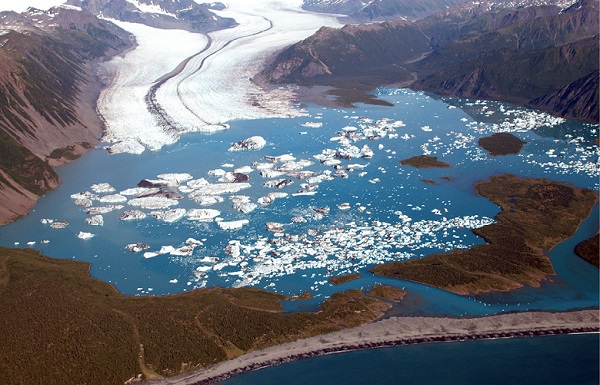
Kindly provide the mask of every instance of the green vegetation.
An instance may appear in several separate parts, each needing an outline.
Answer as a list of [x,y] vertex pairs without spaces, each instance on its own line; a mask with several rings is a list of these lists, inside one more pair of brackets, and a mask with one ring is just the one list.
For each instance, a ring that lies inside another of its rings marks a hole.
[[[59,177],[50,166],[32,153],[26,148],[0,130],[0,169],[5,173],[20,186],[40,196],[49,191],[59,183]],[[3,184],[6,183],[17,191],[19,191],[17,187],[7,182],[9,181],[0,180]]]
[[490,156],[494,156],[514,154],[518,154],[526,143],[511,133],[495,133],[493,135],[479,139],[478,145],[489,152]]
[[416,156],[406,159],[400,161],[400,164],[414,167],[419,168],[447,168],[452,167],[447,162],[439,161],[437,157],[433,157],[425,155],[419,155],[421,156]]
[[573,235],[581,222],[588,216],[598,199],[597,195],[594,191],[572,187],[564,184],[543,179],[522,179],[512,175],[495,176],[488,181],[479,183],[475,186],[478,193],[501,207],[502,211],[495,217],[496,223],[472,231],[486,240],[487,244],[478,245],[466,250],[458,250],[448,253],[430,255],[425,258],[385,264],[374,267],[371,271],[377,274],[426,284],[461,294],[511,290],[527,284],[535,286],[548,275],[555,274],[552,265],[543,250],[549,250],[559,243]]
[[140,373],[144,379],[176,374],[182,371],[205,366],[260,348],[369,322],[378,318],[391,306],[379,299],[364,296],[358,289],[336,294],[323,304],[320,312],[284,314],[280,303],[282,296],[262,290],[250,289],[201,289],[183,294],[159,297],[131,297],[122,295],[108,284],[88,277],[89,264],[43,257],[33,250],[0,248],[0,311],[4,316],[0,317],[0,384],[121,384]]
[[333,276],[328,279],[329,283],[333,285],[339,285],[359,278],[361,274],[357,273],[353,273],[355,274],[350,274],[339,276]]
[[600,233],[597,233],[596,235],[578,244],[575,249],[575,253],[580,257],[600,269]]
[[374,286],[371,290],[367,292],[367,295],[372,296],[383,298],[391,301],[398,302],[402,300],[406,296],[407,292],[404,290],[396,288],[391,286],[378,284]]

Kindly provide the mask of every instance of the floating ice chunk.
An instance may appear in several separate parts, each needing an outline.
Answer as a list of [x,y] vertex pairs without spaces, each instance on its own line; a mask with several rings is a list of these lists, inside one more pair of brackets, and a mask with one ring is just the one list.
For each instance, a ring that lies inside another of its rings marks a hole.
[[280,233],[284,231],[284,229],[283,224],[276,222],[268,222],[267,221],[266,226],[267,231],[272,232]]
[[183,182],[190,181],[193,177],[188,173],[164,173],[166,174],[161,174],[157,175],[157,178],[167,181],[170,186],[178,186]]
[[242,166],[244,167],[236,168],[234,171],[234,173],[248,174],[254,171],[254,170],[252,167],[248,166]]
[[264,156],[265,159],[274,163],[283,162],[294,161],[297,159],[291,154],[283,154],[285,155],[273,156]]
[[239,196],[231,196],[230,199],[233,203],[233,209],[241,212],[245,214],[249,213],[253,211],[257,208],[257,205],[251,202],[250,201],[250,197],[242,195],[237,195]]
[[258,150],[262,149],[266,145],[266,141],[263,137],[259,136],[252,136],[252,137],[245,139],[234,144],[227,151],[239,151]]
[[375,178],[368,181],[373,184],[374,184],[379,182],[380,180],[379,178]]
[[86,214],[91,215],[98,215],[105,214],[111,212],[115,210],[114,206],[112,207],[93,207],[89,208],[86,210]]
[[422,126],[421,129],[426,132],[430,132],[433,130],[429,127],[431,126],[426,125],[424,126]]
[[270,180],[263,183],[264,186],[271,188],[278,188],[280,189],[285,187],[293,183],[293,181],[289,179],[277,179],[275,180]]
[[157,252],[162,255],[163,254],[167,254],[171,253],[176,250],[175,249],[173,246],[167,245],[169,246],[161,246],[161,249]]
[[82,239],[90,239],[94,237],[94,234],[90,233],[86,233],[85,231],[81,231],[77,234],[77,238]]
[[304,217],[300,216],[295,216],[297,217],[294,217],[290,220],[294,223],[306,223],[307,221]]
[[216,217],[220,215],[220,211],[212,209],[190,209],[187,213],[187,219],[192,220],[206,222],[212,222]]
[[240,191],[251,187],[250,183],[221,183],[217,184],[210,184],[202,187],[198,189],[189,195],[192,200],[196,197],[205,195],[207,196],[211,196],[227,194],[235,193]]
[[260,171],[260,175],[264,178],[274,178],[279,177],[286,174],[282,171],[278,171],[270,169],[263,169]]
[[97,183],[99,184],[94,184],[90,187],[92,191],[99,194],[100,193],[109,193],[117,191],[108,183]]
[[341,210],[347,210],[351,208],[350,204],[348,203],[342,203],[338,205],[338,208]]
[[43,224],[51,224],[55,221],[52,219],[50,219],[44,218],[39,221]]
[[78,206],[84,207],[88,207],[92,206],[93,203],[92,202],[89,198],[83,198],[79,199],[76,199],[75,204]]
[[173,209],[162,212],[153,212],[152,215],[157,219],[161,220],[165,222],[170,223],[177,221],[183,217],[184,217],[187,211],[186,209],[180,208],[176,208],[178,209]]
[[124,196],[119,194],[115,194],[111,195],[107,195],[100,198],[99,201],[103,203],[120,203],[128,201],[126,200],[128,199]]
[[223,230],[233,230],[242,228],[245,225],[249,224],[249,220],[245,219],[241,220],[233,221],[221,221],[217,222],[218,226]]
[[171,255],[182,256],[191,256],[193,252],[194,248],[193,246],[182,246],[182,247],[175,249],[170,253]]
[[211,176],[220,177],[226,174],[228,172],[222,169],[214,169],[208,171],[208,175]]
[[157,252],[145,252],[143,255],[144,258],[148,259],[156,257],[156,256],[161,255]]
[[59,229],[66,228],[69,224],[70,223],[66,220],[61,220],[59,221],[54,221],[54,222],[50,224],[50,227],[54,229]]
[[208,206],[223,202],[224,198],[220,196],[193,195],[192,197],[191,193],[189,197],[201,206]]
[[154,193],[160,191],[160,189],[156,189],[147,187],[134,187],[136,188],[132,188],[124,190],[119,192],[120,195],[127,196],[141,196],[146,195],[150,192]]
[[120,217],[119,219],[123,221],[128,220],[138,220],[145,219],[147,215],[143,212],[139,210],[126,210]]
[[111,154],[127,153],[136,154],[142,154],[146,148],[144,146],[135,140],[124,140],[126,141],[121,141],[114,144],[108,147],[107,146],[107,151]]
[[90,225],[95,226],[103,226],[104,223],[102,215],[95,215],[93,216],[85,219],[85,222]]
[[304,122],[306,123],[302,123],[301,126],[311,128],[320,128],[324,125],[323,124],[322,122]]
[[258,170],[264,170],[271,169],[275,166],[274,165],[273,163],[269,163],[253,162],[253,167],[257,169]]
[[126,245],[125,249],[131,252],[137,253],[138,252],[149,249],[150,247],[148,244],[144,243],[134,243]]
[[98,195],[92,193],[87,191],[83,192],[81,192],[72,194],[70,197],[77,200],[80,199],[84,199],[97,200],[99,199]]
[[131,199],[128,203],[129,205],[134,206],[141,207],[147,209],[164,209],[178,204],[178,201],[176,199],[172,199],[162,196],[151,196],[147,197],[143,197]]
[[241,254],[240,245],[240,241],[236,240],[230,240],[228,244],[225,249],[225,253],[229,254],[230,255],[235,259],[239,258]]
[[195,247],[200,246],[201,246],[204,244],[200,241],[190,237],[185,242],[187,245]]
[[169,283],[175,284],[179,282],[178,281],[177,279],[172,279],[168,281],[170,282]]

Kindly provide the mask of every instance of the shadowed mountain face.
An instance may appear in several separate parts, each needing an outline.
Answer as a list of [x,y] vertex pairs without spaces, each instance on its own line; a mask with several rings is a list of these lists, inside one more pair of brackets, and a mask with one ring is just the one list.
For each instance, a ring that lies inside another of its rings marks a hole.
[[0,223],[11,221],[26,213],[38,197],[55,187],[60,181],[52,167],[76,158],[96,144],[103,126],[95,111],[95,104],[100,86],[92,72],[91,64],[122,51],[132,45],[128,34],[111,23],[99,20],[90,13],[58,7],[45,11],[30,9],[22,14],[3,12],[3,33],[0,51],[0,147]]
[[[488,11],[489,7],[461,7],[414,22],[398,21],[356,26],[347,26],[341,29],[322,29],[308,39],[285,49],[258,77],[273,83],[297,83],[303,85],[331,85],[342,89],[357,88],[369,90],[379,85],[399,84],[444,95],[508,101],[547,110],[558,115],[594,122],[598,121],[597,107],[590,105],[598,96],[598,88],[593,86],[594,76],[598,69],[598,1],[581,1],[565,9],[555,6],[534,6],[523,8],[504,8]],[[574,102],[564,99],[579,96]]]
[[230,27],[236,24],[233,19],[219,17],[210,10],[213,9],[220,10],[226,6],[218,2],[199,4],[192,0],[68,0],[68,4],[80,7],[91,12],[96,15],[117,20],[138,23],[158,28],[169,29],[182,29],[194,32],[207,32]]

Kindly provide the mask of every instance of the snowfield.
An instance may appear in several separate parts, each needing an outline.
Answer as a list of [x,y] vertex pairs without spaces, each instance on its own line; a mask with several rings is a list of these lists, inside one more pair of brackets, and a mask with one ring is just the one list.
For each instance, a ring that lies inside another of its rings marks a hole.
[[102,93],[97,107],[106,124],[105,141],[110,143],[109,151],[116,152],[142,153],[145,149],[158,150],[163,146],[176,142],[183,132],[213,132],[227,128],[230,120],[296,116],[303,113],[292,106],[293,92],[287,88],[263,89],[252,82],[251,78],[258,73],[267,59],[277,51],[309,36],[323,26],[342,27],[333,15],[317,14],[303,11],[299,0],[285,2],[272,0],[232,0],[225,2],[227,9],[216,11],[220,16],[234,18],[239,25],[233,28],[212,32],[206,35],[176,30],[163,30],[132,23],[112,21],[134,35],[139,45],[122,57],[116,57],[103,65],[104,75],[111,79],[108,87]]

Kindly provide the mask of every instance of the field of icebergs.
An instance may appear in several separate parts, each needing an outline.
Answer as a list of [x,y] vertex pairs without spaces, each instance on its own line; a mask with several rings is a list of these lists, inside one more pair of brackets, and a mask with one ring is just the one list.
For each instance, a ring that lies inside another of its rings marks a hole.
[[[258,286],[293,295],[309,288],[317,298],[336,290],[327,281],[329,276],[363,271],[373,264],[466,247],[483,241],[469,230],[491,223],[499,209],[488,201],[474,195],[472,184],[502,172],[548,177],[598,189],[598,148],[593,143],[593,132],[597,128],[502,104],[478,101],[434,100],[420,93],[383,89],[380,95],[395,103],[395,107],[364,107],[355,111],[309,107],[307,116],[285,119],[266,119],[232,122],[231,129],[211,135],[193,134],[158,152],[111,155],[99,150],[61,170],[65,184],[44,199],[28,217],[3,229],[1,243],[33,246],[55,256],[91,261],[93,274],[130,293],[172,293],[205,286]],[[477,144],[478,138],[507,130],[528,143],[520,154],[503,157],[489,157]],[[446,169],[418,169],[398,164],[401,159],[423,154],[435,155],[453,166]],[[571,124],[572,134],[560,135],[561,127]]]

